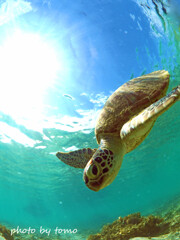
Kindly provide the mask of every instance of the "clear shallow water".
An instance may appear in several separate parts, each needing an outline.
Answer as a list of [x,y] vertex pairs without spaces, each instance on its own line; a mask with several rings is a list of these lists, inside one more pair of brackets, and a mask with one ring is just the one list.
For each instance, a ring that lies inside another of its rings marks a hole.
[[126,1],[67,1],[11,1],[1,2],[1,20],[0,24],[1,42],[1,63],[4,69],[0,77],[1,81],[0,100],[0,201],[0,223],[13,227],[30,227],[65,228],[78,229],[79,235],[85,231],[96,232],[104,224],[112,221],[118,217],[139,211],[143,214],[148,214],[161,203],[170,199],[179,194],[180,178],[179,174],[180,166],[179,160],[180,152],[179,144],[180,134],[180,103],[176,103],[171,109],[158,119],[153,129],[147,138],[137,149],[125,156],[122,167],[116,179],[110,186],[99,192],[93,192],[86,188],[82,180],[82,170],[73,169],[60,162],[54,154],[58,151],[68,151],[86,147],[97,148],[94,133],[95,120],[107,97],[119,86],[133,77],[159,69],[167,69],[171,75],[170,89],[180,84],[179,75],[179,66],[180,62],[179,51],[180,34],[179,29],[180,19],[177,10],[179,6],[173,7],[177,2],[161,1],[131,1]]

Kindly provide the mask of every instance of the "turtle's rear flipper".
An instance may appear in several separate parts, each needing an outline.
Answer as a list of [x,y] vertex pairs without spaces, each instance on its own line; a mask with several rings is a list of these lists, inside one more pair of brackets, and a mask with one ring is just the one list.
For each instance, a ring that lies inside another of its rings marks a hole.
[[[172,106],[176,101],[180,100],[180,85],[174,89],[166,96],[162,98],[148,107],[139,114],[131,119],[131,120],[124,124],[120,132],[120,134],[121,138],[125,140],[125,142],[130,142],[131,140],[141,136],[147,132],[149,133],[153,125],[157,118],[158,117]],[[149,131],[146,130],[148,129]]]
[[56,155],[60,160],[66,164],[76,168],[85,168],[85,167],[87,163],[95,152],[96,150],[97,149],[84,148],[82,149],[66,153],[61,152],[57,152]]

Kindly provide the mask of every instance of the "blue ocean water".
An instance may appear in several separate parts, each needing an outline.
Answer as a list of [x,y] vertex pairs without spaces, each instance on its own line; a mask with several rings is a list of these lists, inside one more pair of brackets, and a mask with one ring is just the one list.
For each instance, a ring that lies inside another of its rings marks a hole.
[[[31,227],[37,229],[41,226],[45,228],[77,229],[79,235],[77,239],[85,239],[86,234],[95,233],[105,224],[114,220],[118,217],[139,211],[143,214],[149,214],[161,204],[180,194],[180,103],[178,102],[158,119],[150,134],[138,148],[125,156],[120,172],[114,182],[106,188],[98,192],[93,192],[86,187],[82,179],[83,170],[72,168],[59,161],[55,155],[57,151],[67,152],[86,147],[97,148],[94,132],[95,122],[99,112],[110,95],[121,85],[130,79],[160,69],[165,69],[169,71],[171,76],[169,91],[180,83],[179,73],[180,55],[180,26],[179,5],[178,1],[97,0],[91,1],[80,0],[24,1],[5,1],[0,3],[0,79],[1,83],[0,94],[0,223],[11,228],[26,228]],[[74,240],[77,234],[67,235]]]

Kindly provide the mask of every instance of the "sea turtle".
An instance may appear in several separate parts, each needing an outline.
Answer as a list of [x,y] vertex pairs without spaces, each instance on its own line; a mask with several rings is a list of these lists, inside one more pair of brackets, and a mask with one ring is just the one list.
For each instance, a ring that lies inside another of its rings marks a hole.
[[153,126],[158,116],[159,116],[173,105],[176,101],[180,99],[180,85],[174,89],[166,96],[165,95],[167,91],[169,83],[169,78],[170,76],[168,72],[164,70],[160,70],[133,79],[124,84],[115,91],[108,99],[97,120],[95,131],[96,138],[99,145],[97,149],[86,148],[67,153],[59,152],[56,155],[60,160],[69,165],[78,168],[84,168],[83,178],[87,187],[94,191],[98,191],[111,184],[117,175],[121,166],[123,160],[123,156],[134,149],[146,138]]

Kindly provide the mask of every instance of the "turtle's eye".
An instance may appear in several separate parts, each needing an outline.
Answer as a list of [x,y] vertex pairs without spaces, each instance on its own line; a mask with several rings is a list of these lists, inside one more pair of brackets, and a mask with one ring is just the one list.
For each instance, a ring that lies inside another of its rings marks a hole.
[[97,165],[93,165],[92,169],[92,173],[93,175],[97,175],[98,171],[97,167],[95,166]]
[[99,170],[97,166],[95,165],[97,164],[92,164],[91,166],[90,164],[88,171],[87,170],[87,175],[91,178],[96,178],[99,174],[100,171]]

